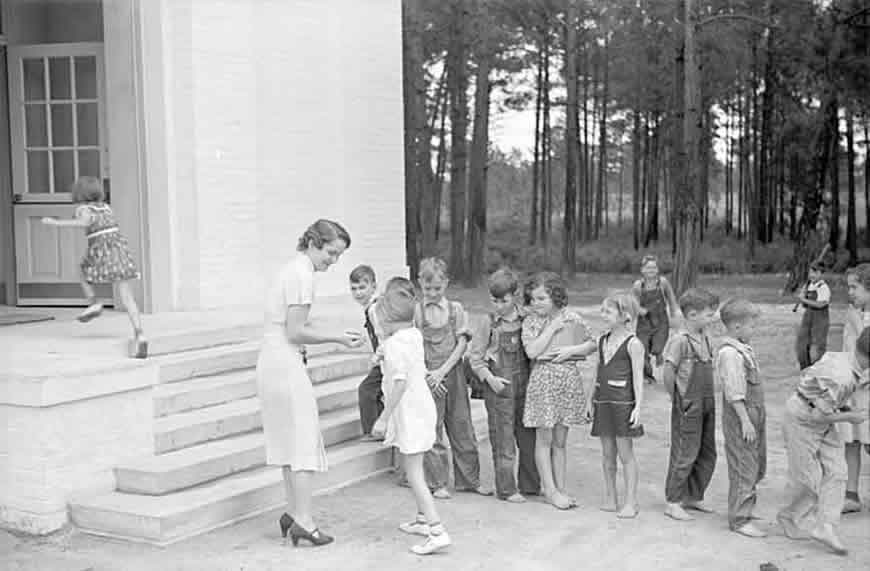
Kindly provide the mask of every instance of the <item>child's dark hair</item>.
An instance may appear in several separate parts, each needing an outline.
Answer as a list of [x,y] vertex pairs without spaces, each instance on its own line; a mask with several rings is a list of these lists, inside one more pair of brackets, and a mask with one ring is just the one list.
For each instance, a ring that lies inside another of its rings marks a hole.
[[741,298],[732,298],[725,301],[721,306],[719,310],[721,320],[726,327],[732,324],[741,323],[745,322],[760,315],[760,312],[757,306],[748,300]]
[[368,265],[362,264],[354,268],[349,275],[349,282],[353,284],[362,283],[360,282],[366,281],[371,284],[376,284],[376,276],[372,267]]
[[524,286],[524,300],[526,305],[530,304],[532,300],[532,292],[539,287],[543,287],[551,299],[555,307],[562,308],[567,305],[567,292],[565,283],[559,275],[552,272],[539,272],[528,279]]
[[858,282],[865,290],[870,291],[870,263],[863,263],[851,268],[846,271],[846,279],[853,275]]
[[447,269],[447,265],[445,261],[438,257],[428,257],[420,261],[418,272],[418,277],[421,282],[430,281],[434,279],[448,279]]
[[72,199],[74,203],[101,202],[105,202],[105,194],[102,182],[98,178],[91,176],[81,176],[71,186]]
[[650,262],[654,262],[658,265],[658,257],[655,255],[651,254],[647,254],[642,257],[641,264],[641,268],[645,266],[646,264]]
[[324,245],[335,240],[340,240],[345,243],[345,247],[349,248],[351,244],[351,239],[349,234],[345,228],[337,222],[325,219],[319,219],[308,227],[299,239],[297,246],[297,251],[304,251],[313,246],[318,249],[322,249]]
[[491,296],[498,299],[508,295],[516,294],[519,286],[517,274],[509,268],[505,267],[497,270],[488,278],[488,288]]
[[378,317],[384,324],[393,323],[409,322],[413,320],[417,298],[416,290],[412,282],[406,278],[400,277],[394,277],[387,282],[383,294],[376,305],[375,310]]
[[856,341],[855,348],[856,353],[866,357],[870,358],[870,327],[864,328]]
[[714,309],[718,306],[719,302],[718,296],[707,290],[700,288],[690,288],[681,295],[678,301],[681,310],[684,316],[690,311],[702,311],[710,308]]

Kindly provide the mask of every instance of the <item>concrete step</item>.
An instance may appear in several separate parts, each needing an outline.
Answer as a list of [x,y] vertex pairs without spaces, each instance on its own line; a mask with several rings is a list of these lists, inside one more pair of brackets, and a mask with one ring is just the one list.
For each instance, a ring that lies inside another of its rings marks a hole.
[[[93,497],[77,499],[70,503],[71,518],[80,529],[91,534],[159,545],[166,545],[254,516],[281,506],[285,502],[281,470],[275,467],[262,467],[191,488],[160,496],[130,494],[118,491]],[[392,469],[392,451],[375,443],[361,443],[357,442],[327,450],[330,470],[317,476],[318,495]]]
[[158,385],[154,391],[154,417],[160,417],[180,413],[257,396],[257,389],[254,370],[246,369],[205,377],[197,377],[184,381]]
[[[155,358],[160,368],[160,383],[170,383],[183,381],[193,378],[209,376],[234,371],[255,368],[260,349],[261,341],[253,341],[234,345],[195,350]],[[370,355],[366,353],[329,351],[323,350],[316,352],[310,350],[308,369],[313,383],[326,379],[346,376],[357,373],[367,373],[370,367]]]
[[[259,398],[254,397],[155,419],[154,433],[156,454],[161,454],[224,438],[258,430],[262,427]],[[321,425],[326,445],[344,441],[360,435],[358,412],[355,406],[321,414]],[[330,404],[342,399],[338,387],[335,394],[325,391],[324,397]]]
[[149,336],[149,356],[168,355],[183,352],[230,345],[244,343],[254,340],[259,340],[262,336],[262,323],[254,323],[217,326],[200,325],[188,330],[183,329],[166,333],[156,332]]

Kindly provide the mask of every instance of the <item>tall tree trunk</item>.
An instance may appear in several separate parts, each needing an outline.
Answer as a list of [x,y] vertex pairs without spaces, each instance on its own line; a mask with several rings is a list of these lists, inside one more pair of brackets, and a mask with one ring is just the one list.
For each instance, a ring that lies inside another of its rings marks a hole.
[[467,169],[467,140],[468,106],[467,98],[468,82],[468,55],[465,26],[469,18],[469,12],[464,2],[458,2],[451,5],[450,30],[450,40],[446,57],[448,89],[450,101],[451,143],[450,210],[451,251],[449,271],[452,277],[462,282],[465,278],[465,266],[464,262],[466,235]]
[[742,240],[744,228],[745,193],[744,192],[745,184],[744,180],[746,175],[744,161],[745,146],[744,129],[744,103],[743,90],[742,86],[737,96],[738,105],[737,116],[737,127],[738,147],[737,154],[738,172],[737,195],[737,238]]
[[583,183],[582,181],[584,199],[583,203],[584,207],[581,212],[583,219],[582,227],[584,231],[583,239],[588,241],[592,236],[592,231],[589,214],[593,201],[591,181],[591,173],[592,169],[590,153],[589,118],[589,111],[588,107],[590,86],[591,64],[591,49],[588,45],[584,55],[584,72],[582,77],[583,89],[583,117],[582,121],[583,141],[582,149],[583,157]]
[[698,268],[697,253],[700,217],[698,192],[700,188],[701,102],[700,61],[696,39],[698,16],[694,0],[683,0],[684,11],[685,87],[684,144],[683,151],[686,162],[686,176],[680,188],[677,205],[677,247],[674,276],[676,293],[679,295],[696,284]]
[[403,26],[403,78],[404,126],[405,210],[405,235],[406,263],[414,276],[419,261],[418,236],[418,226],[420,198],[422,193],[420,168],[421,162],[419,155],[420,146],[418,142],[422,135],[421,129],[425,121],[424,92],[422,45],[419,29],[420,0],[407,0],[402,4]]
[[[676,44],[674,56],[674,66],[673,95],[671,99],[671,109],[673,118],[670,123],[671,146],[673,150],[669,163],[671,170],[670,187],[667,191],[670,195],[670,221],[672,254],[676,255],[677,249],[677,213],[684,189],[686,174],[686,160],[684,138],[685,97],[685,60],[684,41],[682,37]],[[682,7],[682,3],[678,1],[678,6]]]
[[434,215],[434,240],[431,246],[432,252],[424,249],[424,255],[430,256],[434,254],[435,247],[440,237],[442,204],[442,198],[446,174],[447,162],[447,142],[446,119],[448,112],[449,99],[445,90],[441,103],[441,117],[439,129],[439,141],[437,150],[435,184],[433,189]]
[[830,236],[829,241],[831,246],[831,250],[836,253],[840,242],[840,196],[839,173],[840,154],[839,143],[839,116],[835,113],[832,120],[833,124],[830,128],[833,134],[830,161],[830,190],[831,194],[830,215]]
[[617,228],[622,228],[623,222],[623,206],[625,167],[625,154],[624,150],[620,150],[619,167],[618,198]]
[[[479,28],[477,41],[479,45],[475,83],[474,118],[471,151],[469,163],[469,196],[470,214],[468,222],[469,264],[467,275],[467,283],[471,288],[478,285],[485,271],[485,257],[487,230],[487,190],[486,186],[489,139],[488,138],[490,103],[490,72],[492,64],[492,57],[487,35],[489,27],[486,22]],[[483,3],[482,10],[488,9]]]
[[530,226],[529,245],[536,244],[538,237],[539,207],[539,185],[540,187],[541,157],[540,149],[541,141],[541,123],[543,92],[543,49],[539,41],[537,56],[536,92],[535,101],[535,121],[532,186],[531,221]]
[[870,248],[870,118],[865,116],[864,121],[864,147],[865,151],[864,170],[864,188],[865,210],[865,246]]
[[602,83],[600,101],[599,146],[598,177],[598,197],[596,228],[601,228],[602,218],[607,216],[606,199],[607,188],[606,183],[607,149],[606,129],[607,123],[607,101],[609,94],[609,73],[607,29],[605,17],[604,42],[601,53]]
[[550,96],[550,43],[548,35],[544,47],[544,74],[543,89],[542,164],[542,202],[540,227],[541,233],[541,241],[545,247],[549,248],[549,234],[551,223],[551,205],[552,191],[551,187],[552,179],[551,168],[551,135],[550,112],[551,103]]
[[847,109],[846,115],[847,121],[847,168],[848,190],[848,205],[847,222],[846,243],[849,254],[850,265],[856,263],[858,258],[857,245],[856,208],[856,193],[854,163],[855,159],[854,146],[854,120],[851,109]]
[[641,151],[640,147],[641,129],[641,113],[638,107],[634,107],[633,116],[632,155],[632,189],[633,195],[632,199],[633,243],[634,250],[639,250],[640,234],[640,171]]
[[[443,184],[443,173],[446,144],[444,137],[446,106],[446,76],[442,74],[433,108],[431,119],[427,123],[417,144],[417,163],[416,167],[421,174],[421,190],[419,218],[421,235],[421,257],[435,256],[437,243],[441,193],[439,185]],[[439,144],[436,161],[435,173],[432,172],[431,159],[432,139],[436,122],[439,123]],[[421,100],[425,98],[425,90],[418,95]]]
[[578,105],[577,70],[576,56],[577,48],[577,11],[576,0],[566,0],[565,48],[564,65],[564,72],[567,89],[565,143],[565,172],[563,244],[561,266],[563,274],[574,275],[576,268],[576,236],[574,225],[576,218],[577,172],[576,163],[579,155],[576,148],[577,136],[575,129],[577,123]]

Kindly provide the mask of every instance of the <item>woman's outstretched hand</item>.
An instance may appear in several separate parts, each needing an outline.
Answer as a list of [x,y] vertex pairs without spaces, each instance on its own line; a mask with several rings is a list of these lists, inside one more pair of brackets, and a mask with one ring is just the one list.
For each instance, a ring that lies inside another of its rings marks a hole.
[[362,346],[365,340],[361,332],[354,330],[347,329],[343,332],[343,336],[340,341],[344,345],[349,348],[356,348]]

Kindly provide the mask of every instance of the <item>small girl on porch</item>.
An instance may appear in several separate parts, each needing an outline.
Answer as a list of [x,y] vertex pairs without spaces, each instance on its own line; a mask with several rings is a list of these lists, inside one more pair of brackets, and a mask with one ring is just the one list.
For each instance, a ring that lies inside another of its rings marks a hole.
[[139,311],[129,282],[140,277],[125,237],[121,234],[112,209],[106,202],[102,183],[96,177],[84,176],[75,181],[71,189],[73,202],[79,205],[75,211],[74,218],[62,220],[48,217],[41,219],[44,224],[55,226],[84,228],[88,241],[87,249],[80,265],[81,276],[80,283],[89,305],[77,318],[81,322],[87,322],[99,316],[103,310],[103,305],[97,300],[93,284],[117,284],[120,297],[133,327],[134,337],[131,353],[134,358],[146,358],[148,345],[143,333]]
[[384,445],[396,447],[401,455],[404,471],[415,498],[417,513],[414,520],[399,525],[399,529],[407,534],[426,536],[426,541],[410,548],[415,554],[426,555],[445,549],[451,541],[440,519],[424,473],[424,454],[432,448],[436,440],[437,411],[435,401],[426,379],[427,373],[423,335],[413,324],[417,300],[413,284],[405,278],[396,277],[389,281],[375,308],[376,318],[384,334],[382,368],[383,372],[384,410],[373,428],[373,435],[384,435]]

